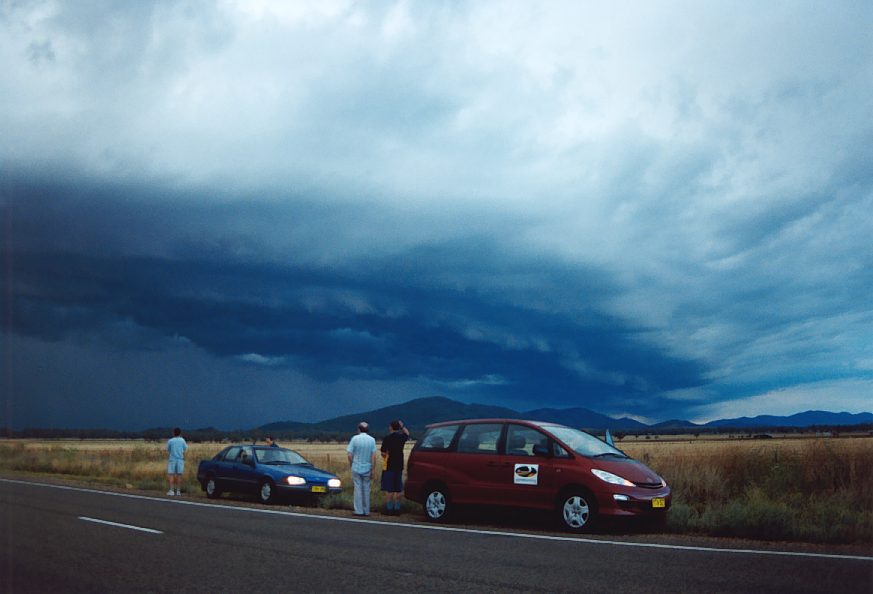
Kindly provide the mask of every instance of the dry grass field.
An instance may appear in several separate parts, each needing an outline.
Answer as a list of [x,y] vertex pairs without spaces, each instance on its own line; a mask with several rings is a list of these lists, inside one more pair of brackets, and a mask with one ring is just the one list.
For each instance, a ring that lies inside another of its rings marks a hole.
[[720,535],[819,542],[873,542],[873,438],[794,438],[755,440],[701,440],[622,443],[618,445],[630,455],[648,464],[662,474],[674,491],[674,506],[670,513],[669,528],[678,532],[692,532]]
[[[665,529],[674,532],[833,543],[872,543],[873,535],[873,437],[844,438],[709,439],[688,437],[647,440],[627,438],[616,445],[663,475],[674,490],[674,503]],[[167,487],[165,442],[127,441],[75,441],[0,440],[0,472],[44,475],[137,490],[162,491]],[[350,481],[344,443],[284,443],[320,467],[335,472],[349,487]],[[184,483],[188,496],[202,497],[196,478],[197,461],[217,454],[224,444],[192,443],[189,450]],[[351,509],[351,488],[343,494],[326,499],[322,504],[327,507]],[[382,505],[382,494],[374,487],[373,507]],[[407,512],[419,507],[406,501]]]

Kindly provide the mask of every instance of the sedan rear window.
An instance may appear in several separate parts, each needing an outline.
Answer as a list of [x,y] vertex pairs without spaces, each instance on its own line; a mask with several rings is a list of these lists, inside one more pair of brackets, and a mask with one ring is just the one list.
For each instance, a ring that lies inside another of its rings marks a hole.
[[232,462],[236,460],[239,456],[241,449],[239,446],[233,446],[235,447],[228,448],[225,452],[221,459],[227,461]]

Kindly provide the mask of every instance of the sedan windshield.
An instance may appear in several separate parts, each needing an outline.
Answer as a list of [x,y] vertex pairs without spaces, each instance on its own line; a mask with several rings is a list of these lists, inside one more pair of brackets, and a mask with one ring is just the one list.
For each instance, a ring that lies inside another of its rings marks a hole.
[[273,448],[260,449],[256,451],[259,463],[266,464],[284,465],[289,464],[309,464],[309,462],[298,453],[287,449],[273,447]]
[[589,434],[582,431],[559,425],[549,425],[545,424],[540,426],[551,433],[555,437],[571,448],[574,452],[587,457],[612,456],[616,457],[627,458],[625,454],[616,448]]

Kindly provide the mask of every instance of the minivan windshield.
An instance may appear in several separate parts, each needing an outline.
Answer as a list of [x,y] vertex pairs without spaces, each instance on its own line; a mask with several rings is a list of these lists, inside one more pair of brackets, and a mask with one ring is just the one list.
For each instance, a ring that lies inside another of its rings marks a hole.
[[616,448],[589,434],[575,429],[559,425],[554,425],[544,424],[540,426],[551,433],[556,438],[564,443],[575,452],[583,456],[590,457],[599,457],[597,456],[627,458],[628,456]]

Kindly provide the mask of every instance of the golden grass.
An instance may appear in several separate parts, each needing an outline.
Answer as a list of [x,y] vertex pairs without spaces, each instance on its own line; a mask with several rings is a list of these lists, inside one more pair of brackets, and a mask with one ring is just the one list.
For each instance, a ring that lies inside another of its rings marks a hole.
[[820,542],[873,542],[873,438],[833,438],[703,441],[632,444],[624,443],[620,446],[630,455],[646,463],[663,476],[674,491],[674,505],[668,527],[675,531],[774,539],[802,540]]
[[[674,492],[674,505],[669,517],[668,530],[681,533],[698,533],[825,542],[873,542],[873,438],[702,439],[692,438],[668,440],[624,440],[616,444],[631,456],[649,465],[667,480]],[[137,440],[0,440],[0,470],[53,476],[136,489],[158,491],[166,488],[166,443]],[[348,488],[351,484],[344,443],[281,442],[285,446],[295,449],[317,466],[337,474]],[[195,476],[199,460],[212,457],[226,445],[217,443],[190,443],[182,485],[189,495],[201,496]],[[350,508],[351,488],[342,495],[330,498],[324,504],[330,507]],[[373,507],[382,505],[382,492],[373,488]],[[411,512],[416,505],[405,503]]]

